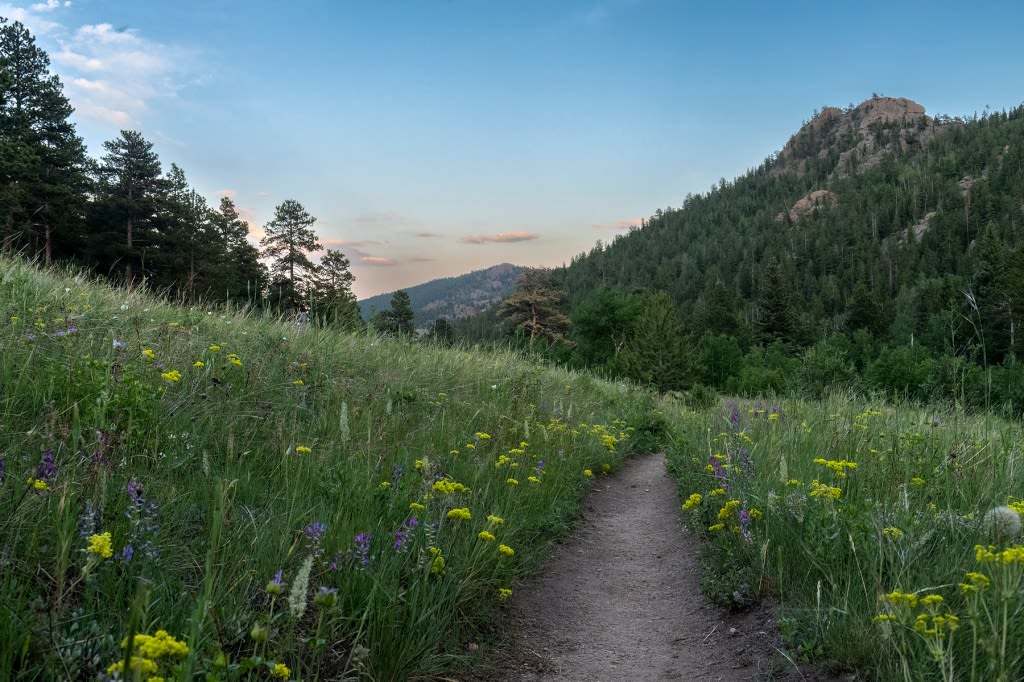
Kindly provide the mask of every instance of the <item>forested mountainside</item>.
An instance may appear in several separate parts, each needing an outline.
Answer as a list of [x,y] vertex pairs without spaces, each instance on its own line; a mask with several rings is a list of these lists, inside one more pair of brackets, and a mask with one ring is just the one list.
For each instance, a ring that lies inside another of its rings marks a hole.
[[[874,97],[857,106],[819,111],[776,155],[732,182],[722,181],[706,193],[687,196],[680,208],[659,209],[638,229],[592,249],[553,273],[554,284],[562,289],[573,325],[552,348],[565,362],[648,379],[664,388],[685,388],[699,382],[747,392],[794,385],[797,371],[819,370],[824,375],[804,382],[818,387],[833,380],[930,396],[970,392],[963,379],[976,369],[1014,366],[1023,349],[1020,331],[1024,305],[1024,108],[961,119],[928,117],[921,105],[904,99]],[[676,359],[655,372],[635,370],[645,337]],[[974,387],[987,401],[993,398],[991,385]],[[662,320],[658,329],[649,328],[660,305]],[[461,328],[471,333],[485,326],[468,323]],[[677,349],[669,339],[673,333],[684,339]]]
[[[522,267],[504,263],[458,276],[438,279],[404,289],[409,297],[414,316],[414,324],[417,329],[427,329],[438,319],[454,320],[481,312],[511,293],[514,289],[516,280],[523,271]],[[364,319],[369,320],[375,313],[389,309],[393,292],[370,297],[359,301],[360,310]]]

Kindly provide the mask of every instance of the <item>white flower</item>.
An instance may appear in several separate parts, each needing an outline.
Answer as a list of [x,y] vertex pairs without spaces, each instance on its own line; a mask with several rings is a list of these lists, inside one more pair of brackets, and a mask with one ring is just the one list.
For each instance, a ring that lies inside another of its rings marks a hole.
[[309,555],[300,567],[293,581],[288,600],[289,608],[291,616],[297,620],[301,618],[305,612],[307,604],[307,595],[311,570],[313,562],[313,556]]

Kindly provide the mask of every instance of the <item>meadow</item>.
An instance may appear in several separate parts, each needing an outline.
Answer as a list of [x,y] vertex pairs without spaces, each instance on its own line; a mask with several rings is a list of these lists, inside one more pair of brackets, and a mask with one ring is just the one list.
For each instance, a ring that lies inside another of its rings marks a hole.
[[818,400],[712,400],[698,408],[694,396],[657,396],[643,389],[532,363],[513,353],[450,349],[367,334],[345,334],[246,311],[174,306],[140,291],[101,287],[72,272],[44,270],[4,257],[0,267],[0,678],[92,680],[436,680],[481,663],[490,629],[521,579],[540,568],[550,543],[568,531],[593,480],[612,473],[632,453],[663,449],[679,487],[683,521],[703,538],[704,593],[724,608],[745,608],[766,599],[778,606],[786,657],[855,672],[864,680],[1014,680],[1024,678],[1024,547],[1020,543],[1022,423],[948,406],[926,406],[839,394]]
[[536,569],[550,541],[567,532],[593,479],[614,471],[631,449],[650,447],[656,399],[648,392],[526,362],[510,353],[469,352],[295,325],[248,312],[173,306],[139,291],[104,288],[70,272],[44,272],[16,259],[0,259],[0,636],[0,670],[6,679],[423,680],[474,662],[470,640],[486,629],[521,577]]

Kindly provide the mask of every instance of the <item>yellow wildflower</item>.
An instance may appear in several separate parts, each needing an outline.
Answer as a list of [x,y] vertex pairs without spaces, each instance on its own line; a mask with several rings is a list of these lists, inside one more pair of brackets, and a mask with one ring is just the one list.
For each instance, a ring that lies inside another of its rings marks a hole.
[[490,542],[495,541],[496,537],[488,531],[484,530],[478,533],[478,537],[483,540]]
[[165,372],[161,373],[161,377],[166,380],[172,382],[176,382],[180,380],[182,376],[180,371],[176,370],[172,370]]
[[511,556],[515,554],[514,549],[507,545],[503,544],[499,544],[498,551],[503,555],[507,556]]
[[31,477],[25,481],[37,491],[45,491],[49,489],[49,487],[46,481],[42,479],[34,478]]
[[221,350],[221,346],[217,344],[210,344],[207,349],[211,352],[218,352]]
[[502,525],[504,522],[503,518],[495,515],[488,515],[487,520],[490,523],[494,525]]
[[285,680],[290,679],[291,673],[290,669],[283,663],[275,663],[271,671],[272,676]]
[[312,452],[311,448],[307,446],[303,445],[295,446],[295,454],[308,454]]
[[887,527],[882,529],[883,534],[890,537],[895,540],[900,538],[905,534],[902,530],[896,527]]
[[410,510],[419,512],[425,510],[426,507],[424,505],[417,502],[411,502],[409,506]]
[[469,508],[464,507],[462,508],[454,508],[448,511],[446,518],[460,520],[471,520],[471,513]]
[[700,493],[692,493],[682,505],[682,509],[687,510],[693,509],[700,505],[703,499]]
[[511,477],[506,479],[507,484],[515,486],[519,484],[519,481],[516,479]]
[[540,483],[540,479],[536,476],[533,475],[529,476],[527,480],[531,483],[538,484]]
[[499,599],[503,601],[507,599],[512,596],[512,590],[508,588],[499,588],[498,595]]
[[441,552],[441,549],[436,547],[430,547],[429,550],[433,558],[431,565],[431,574],[437,575],[443,573],[445,569],[445,560]]
[[205,366],[204,362],[200,360],[198,360],[193,363],[193,367],[197,368],[201,368]]
[[238,355],[234,353],[230,353],[228,357],[231,364],[235,366],[242,366],[243,363]]
[[716,523],[708,527],[708,532],[718,532],[724,530],[726,524],[722,523]]
[[146,358],[151,360],[155,359],[155,352],[150,348],[146,348],[142,350],[142,355]]
[[589,478],[593,476],[593,473],[591,469],[588,468],[583,470],[583,473],[584,477]]
[[476,438],[480,440],[487,440],[491,439],[491,435],[485,432],[476,432]]
[[105,559],[110,558],[113,554],[111,532],[105,532],[101,534],[94,534],[89,537],[88,542],[87,552]]
[[300,386],[304,385],[304,381],[300,378],[301,379],[297,379],[292,382],[293,385]]

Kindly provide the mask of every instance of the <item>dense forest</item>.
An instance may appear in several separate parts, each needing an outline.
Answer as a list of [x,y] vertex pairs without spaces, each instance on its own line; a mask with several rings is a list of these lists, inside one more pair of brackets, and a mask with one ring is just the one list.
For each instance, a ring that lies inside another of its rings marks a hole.
[[1017,415],[1024,407],[1024,372],[1018,363],[1024,344],[1020,334],[1024,295],[1024,108],[961,119],[927,117],[915,102],[876,96],[857,106],[824,109],[800,129],[781,152],[734,181],[722,180],[705,193],[687,196],[681,207],[658,210],[638,228],[573,259],[570,265],[552,272],[546,287],[561,292],[566,323],[533,344],[500,307],[454,326],[463,337],[476,342],[510,336],[561,362],[650,383],[664,390],[699,390],[703,386],[750,396],[775,391],[799,391],[816,395],[835,387],[882,391],[915,398],[956,401],[966,405],[1005,407]]

